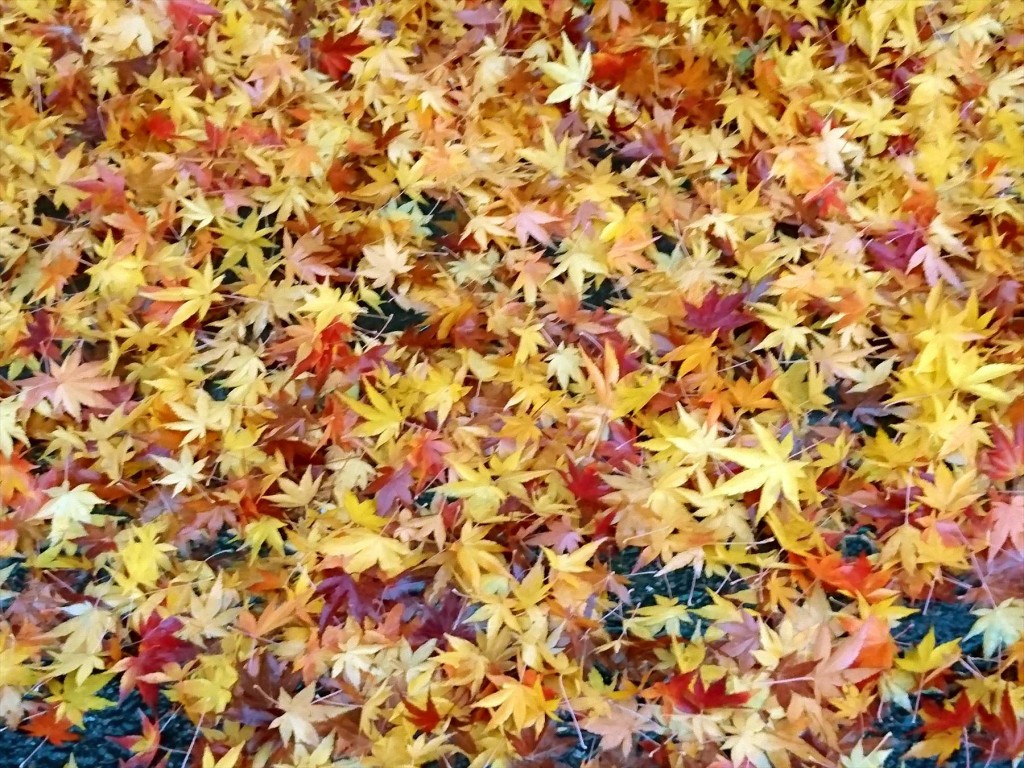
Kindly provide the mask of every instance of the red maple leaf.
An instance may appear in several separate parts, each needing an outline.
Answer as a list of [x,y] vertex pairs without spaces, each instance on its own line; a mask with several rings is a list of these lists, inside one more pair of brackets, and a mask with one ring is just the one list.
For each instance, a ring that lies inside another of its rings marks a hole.
[[165,113],[161,111],[154,111],[145,119],[145,127],[147,132],[155,138],[162,140],[168,140],[174,137],[176,133],[176,126],[173,120]]
[[962,692],[954,701],[951,709],[942,703],[926,699],[922,701],[919,712],[923,722],[918,731],[923,734],[929,735],[944,731],[951,730],[959,731],[968,726],[973,722],[976,715],[975,708],[971,703],[966,693]]
[[612,490],[600,477],[597,465],[592,463],[582,467],[570,462],[567,473],[562,473],[568,488],[582,505],[592,508],[600,507],[600,500]]
[[818,202],[820,216],[827,216],[830,211],[835,211],[841,213],[847,213],[846,204],[842,197],[844,186],[841,181],[830,175],[826,181],[817,189],[806,194],[804,198],[805,203]]
[[133,753],[133,756],[123,763],[121,768],[148,768],[153,762],[161,743],[161,734],[158,721],[149,719],[140,711],[141,727],[141,733],[122,736],[107,736],[110,741]]
[[443,467],[443,456],[451,451],[452,447],[436,433],[430,433],[413,438],[411,449],[408,456],[408,461],[415,470],[417,478],[422,481],[432,478],[438,474]]
[[1013,424],[1012,431],[996,427],[992,435],[992,448],[984,452],[981,459],[981,466],[984,473],[992,480],[1003,482],[1010,481],[1024,476],[1024,418],[1019,418]]
[[413,723],[419,731],[426,733],[432,733],[440,723],[442,719],[432,699],[428,696],[427,702],[423,708],[418,708],[405,699],[402,700],[409,715],[409,721]]
[[739,293],[722,296],[716,288],[712,288],[699,306],[684,301],[687,324],[695,330],[707,334],[717,331],[730,331],[753,322],[754,318],[741,308],[747,297],[746,293]]
[[602,366],[605,352],[610,348],[614,355],[620,371],[620,375],[624,376],[639,370],[643,367],[638,356],[632,351],[628,342],[620,335],[613,333],[605,336],[605,347],[600,350]]
[[61,746],[66,743],[76,741],[81,737],[70,730],[73,725],[67,718],[57,716],[56,708],[51,708],[30,717],[20,726],[20,730],[29,735],[38,738],[43,738],[53,746]]
[[617,422],[612,422],[608,427],[608,438],[599,443],[595,454],[614,467],[621,469],[628,464],[638,464],[641,460],[636,444],[638,437],[637,428],[632,424],[624,424]]
[[335,80],[340,80],[350,71],[353,58],[370,46],[360,38],[357,31],[338,37],[327,35],[317,43],[316,48],[319,55],[319,66],[320,70]]
[[449,648],[448,636],[471,640],[475,637],[474,627],[465,620],[468,615],[466,600],[452,588],[432,602],[420,600],[416,607],[419,624],[414,624],[409,636],[409,641],[415,648],[430,640],[437,640],[440,648]]
[[120,686],[122,698],[134,687],[138,689],[144,701],[151,707],[156,707],[158,686],[139,678],[162,670],[166,665],[174,663],[180,664],[190,660],[198,654],[199,649],[193,644],[180,638],[176,634],[183,626],[182,622],[175,617],[161,618],[153,612],[139,630],[141,637],[136,656],[127,658],[124,663],[125,669]]
[[1009,693],[1004,693],[996,710],[992,711],[982,710],[979,714],[979,740],[988,751],[990,762],[997,760],[1014,760],[1024,754],[1024,720],[1017,717]]
[[742,706],[750,699],[749,692],[727,693],[725,677],[706,685],[697,671],[672,676],[668,681],[656,684],[649,690],[654,694],[662,697],[678,710],[688,714],[697,714],[713,709]]
[[16,349],[28,351],[54,360],[60,356],[60,351],[54,342],[58,335],[53,323],[53,316],[45,310],[38,310],[32,313],[31,318],[26,325],[26,336],[20,339],[16,345]]

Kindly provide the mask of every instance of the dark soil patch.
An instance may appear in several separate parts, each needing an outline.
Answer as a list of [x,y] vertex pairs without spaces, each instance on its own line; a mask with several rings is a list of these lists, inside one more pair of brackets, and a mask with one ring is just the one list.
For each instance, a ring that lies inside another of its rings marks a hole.
[[[114,707],[86,713],[84,717],[84,728],[73,728],[74,732],[79,734],[79,739],[57,747],[40,738],[34,738],[20,731],[9,729],[0,731],[0,768],[63,768],[73,754],[79,768],[115,768],[121,760],[131,758],[131,752],[108,738],[139,734],[141,730],[140,712],[152,718],[153,714],[144,705],[138,692],[134,691]],[[195,727],[188,719],[179,714],[165,696],[160,695],[157,709],[161,735],[161,746],[155,765],[163,757],[167,757],[166,768],[184,768],[189,749],[195,734]],[[119,682],[115,679],[100,690],[98,696],[117,702]]]

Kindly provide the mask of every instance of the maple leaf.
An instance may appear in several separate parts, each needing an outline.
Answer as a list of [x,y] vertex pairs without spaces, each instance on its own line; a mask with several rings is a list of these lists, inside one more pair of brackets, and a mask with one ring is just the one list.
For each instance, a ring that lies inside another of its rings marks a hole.
[[347,397],[343,398],[344,403],[366,421],[354,431],[354,434],[366,436],[378,436],[378,445],[382,445],[395,438],[401,429],[405,419],[403,411],[368,384],[364,388],[364,393],[370,404],[364,403]]
[[58,366],[50,366],[49,373],[31,377],[22,382],[26,407],[33,407],[44,399],[50,402],[58,414],[65,412],[77,420],[82,416],[82,408],[113,409],[114,405],[103,393],[119,388],[121,382],[115,378],[99,375],[104,366],[103,362],[81,363],[81,349],[77,348]]
[[539,243],[548,246],[552,245],[551,231],[547,225],[562,221],[559,217],[550,214],[531,206],[523,208],[516,213],[508,217],[507,223],[513,227],[516,236],[522,245],[526,246],[531,237]]
[[941,278],[957,289],[962,289],[964,286],[954,270],[944,260],[934,246],[929,244],[923,246],[911,254],[906,266],[907,272],[917,266],[922,267],[929,285],[935,285]]
[[135,768],[147,765],[151,765],[161,745],[161,734],[159,720],[150,720],[143,712],[139,712],[142,733],[125,736],[108,736],[107,738],[112,742],[131,752],[132,756],[123,768]]
[[205,18],[217,18],[221,15],[219,10],[198,0],[168,0],[166,11],[168,16],[177,29],[185,30],[194,29],[203,23]]
[[98,165],[97,170],[97,178],[70,183],[70,186],[87,193],[87,198],[77,205],[73,212],[80,213],[90,210],[115,211],[123,210],[127,203],[125,192],[126,188],[126,178],[121,174],[117,173],[107,165]]
[[38,511],[34,517],[48,520],[50,524],[50,536],[52,541],[65,541],[84,534],[83,525],[92,522],[92,512],[94,508],[103,504],[103,500],[94,494],[88,485],[80,485],[70,488],[66,483],[59,487],[49,489],[44,492],[50,498]]
[[994,706],[983,708],[978,714],[978,732],[992,759],[1004,759],[1017,762],[1024,751],[1024,718],[1021,718],[1010,693],[1007,692],[997,698]]
[[580,55],[567,35],[562,32],[562,62],[545,62],[540,65],[542,72],[559,85],[548,95],[547,103],[551,104],[567,101],[574,107],[587,83],[592,70],[592,57],[589,48]]
[[877,748],[868,753],[864,752],[863,738],[857,742],[857,743],[849,755],[844,755],[840,760],[840,768],[883,768],[892,750]]
[[17,440],[24,444],[29,442],[23,428],[19,423],[18,410],[22,403],[22,397],[10,397],[0,399],[0,453],[4,458],[11,459],[14,449],[14,441]]
[[677,710],[689,714],[698,714],[712,709],[740,707],[749,701],[750,695],[745,692],[727,694],[727,686],[724,678],[706,684],[698,672],[690,672],[674,675],[665,682],[657,683],[649,689],[651,693],[662,697]]
[[994,480],[1005,482],[1024,476],[1024,418],[1018,418],[1014,424],[1012,430],[1005,430],[1001,428],[995,428],[992,435],[992,448],[984,452],[981,459],[981,465],[985,474]]
[[71,731],[72,723],[66,718],[58,716],[55,708],[48,708],[31,716],[18,729],[34,738],[42,738],[52,745],[59,747],[67,743],[76,741],[80,739],[80,734]]
[[601,736],[600,748],[602,752],[608,751],[621,750],[623,757],[628,757],[633,750],[637,733],[643,732],[649,723],[648,718],[644,717],[639,713],[624,708],[607,715],[591,715],[581,720],[580,726],[588,732],[595,733]]
[[393,576],[406,569],[412,550],[404,543],[385,535],[378,534],[370,530],[363,529],[349,531],[332,540],[322,543],[321,550],[327,555],[344,557],[346,571],[357,574],[377,566],[385,574]]
[[549,717],[555,714],[559,703],[536,677],[529,682],[507,677],[500,677],[493,681],[498,687],[497,691],[477,701],[473,707],[492,710],[491,721],[493,725],[501,725],[511,720],[512,727],[517,734],[532,726],[536,733],[540,733]]
[[33,492],[35,485],[31,471],[36,467],[24,459],[20,453],[16,452],[8,459],[0,455],[0,500],[10,501],[17,495]]
[[923,722],[918,730],[922,733],[929,735],[949,730],[955,731],[959,739],[964,728],[971,724],[977,714],[966,692],[961,692],[952,703],[948,702],[937,702],[930,699],[922,701],[919,714]]
[[167,115],[158,111],[152,113],[146,118],[145,127],[148,133],[155,138],[165,141],[175,137],[177,128],[173,120]]
[[162,570],[166,570],[171,563],[168,553],[176,550],[173,545],[160,540],[161,535],[165,529],[165,525],[158,520],[142,525],[136,525],[121,532],[116,539],[118,553],[126,575],[128,583],[134,586],[153,587],[159,578]]
[[161,671],[166,664],[175,663],[179,664],[189,661],[197,655],[200,650],[195,645],[179,638],[176,633],[182,629],[183,623],[176,617],[161,618],[155,613],[150,615],[139,630],[140,639],[136,655],[128,657],[121,662],[121,666],[124,670],[120,684],[122,698],[132,689],[137,689],[146,703],[151,707],[155,707],[159,690],[158,686],[144,679],[146,675]]
[[317,258],[318,254],[329,253],[332,249],[321,241],[319,231],[313,231],[304,234],[293,242],[290,235],[286,232],[284,238],[284,246],[281,252],[285,255],[286,268],[296,274],[304,281],[310,283],[316,283],[320,278],[337,276],[338,271],[327,264],[321,259]]
[[949,665],[960,655],[960,642],[955,639],[937,646],[935,642],[934,628],[932,628],[917,647],[896,660],[896,665],[901,669],[914,673],[925,674]]
[[871,596],[886,586],[891,578],[886,570],[876,571],[866,555],[862,554],[853,561],[846,560],[840,553],[833,552],[821,558],[805,557],[807,567],[815,577],[830,587],[856,595]]
[[979,608],[972,612],[978,617],[965,639],[981,634],[983,638],[983,647],[982,652],[986,658],[994,658],[999,649],[1011,646],[1024,636],[1024,598],[1019,599],[1008,599],[993,608]]
[[111,680],[113,674],[105,673],[90,676],[80,683],[75,677],[69,676],[62,680],[54,680],[49,683],[50,694],[45,701],[56,704],[54,711],[56,719],[66,719],[79,728],[84,727],[84,716],[86,712],[100,710],[116,706],[114,702],[97,695],[100,690]]
[[373,494],[377,515],[385,515],[391,512],[396,502],[407,506],[413,504],[413,495],[414,479],[412,475],[412,468],[406,463],[397,468],[389,467],[382,468],[375,479],[366,487],[367,492]]
[[172,493],[176,495],[197,485],[204,477],[202,471],[208,459],[204,458],[196,460],[191,448],[186,447],[177,459],[156,456],[153,460],[169,473],[160,478],[157,482],[163,485],[174,486]]
[[[223,755],[218,758],[214,755],[209,746],[205,747],[203,752],[201,768],[234,768],[236,767],[246,745],[243,743],[234,746],[226,751]],[[331,739],[327,739],[323,743],[331,743]],[[298,745],[297,751],[302,749],[302,745]]]
[[366,246],[363,250],[363,258],[359,267],[359,274],[371,280],[371,284],[376,287],[385,287],[393,285],[398,276],[412,271],[414,266],[408,262],[412,254],[408,249],[401,246],[392,238],[387,238],[382,243]]
[[570,461],[567,474],[563,474],[568,488],[578,500],[584,504],[590,505],[599,504],[604,496],[612,492],[612,488],[602,480],[598,464],[588,464],[582,467]]
[[427,733],[434,732],[443,719],[439,713],[433,700],[428,696],[427,700],[423,708],[416,707],[403,698],[403,703],[407,712],[409,717],[409,721],[413,723],[417,730]]
[[572,525],[571,521],[564,518],[560,519],[548,525],[548,530],[534,535],[528,539],[528,543],[534,546],[548,547],[558,554],[564,554],[578,549],[584,541],[580,532]]
[[716,331],[729,331],[754,322],[754,318],[741,308],[746,300],[746,293],[740,293],[724,296],[719,293],[717,288],[712,288],[699,306],[684,302],[687,323],[696,330],[705,333]]
[[305,508],[311,504],[319,491],[323,476],[314,479],[312,475],[312,468],[308,467],[297,483],[285,477],[279,478],[277,482],[280,493],[265,496],[266,500],[287,508]]
[[791,432],[780,443],[763,427],[755,422],[752,427],[762,450],[727,448],[719,450],[722,456],[741,465],[745,470],[715,487],[714,494],[727,496],[736,495],[757,489],[761,490],[758,512],[762,516],[781,497],[795,505],[799,505],[799,484],[806,476],[805,468],[810,463],[804,460],[791,460],[794,438]]
[[189,268],[188,285],[142,291],[142,295],[151,300],[178,305],[167,323],[168,327],[172,328],[181,324],[193,317],[203,319],[214,303],[219,302],[222,298],[215,291],[223,280],[223,275],[214,276],[212,261],[207,261],[202,271]]
[[989,562],[995,559],[1009,542],[1017,553],[1024,554],[1024,497],[1014,496],[1008,499],[1001,499],[994,502],[991,507],[986,521],[988,528],[988,558]]
[[513,21],[518,21],[524,12],[529,12],[540,16],[544,16],[544,8],[540,0],[502,0],[502,6],[509,14]]
[[862,654],[871,626],[868,622],[864,622],[854,634],[843,639],[827,650],[827,655],[818,662],[811,675],[816,698],[833,699],[840,695],[844,686],[858,683],[876,674],[878,670],[859,668],[854,665]]
[[286,743],[291,740],[308,745],[318,744],[321,738],[314,726],[351,709],[333,704],[319,704],[314,701],[316,690],[315,686],[307,686],[293,696],[282,690],[277,698],[277,706],[283,713],[270,723],[270,727],[278,729]]
[[315,47],[318,54],[318,63],[320,70],[335,80],[342,80],[350,70],[354,59],[369,47],[369,43],[364,42],[360,37],[357,30],[343,35],[337,36],[329,34],[317,42]]

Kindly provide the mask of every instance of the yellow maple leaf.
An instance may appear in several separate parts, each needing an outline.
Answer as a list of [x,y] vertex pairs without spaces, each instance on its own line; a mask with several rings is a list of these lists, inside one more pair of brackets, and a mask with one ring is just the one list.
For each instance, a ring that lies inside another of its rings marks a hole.
[[393,576],[411,566],[410,557],[413,551],[403,542],[367,529],[348,531],[321,543],[319,549],[326,555],[344,557],[346,570],[351,573],[360,573],[373,567],[379,567],[387,576]]
[[592,72],[592,56],[588,47],[581,55],[564,31],[562,37],[562,62],[545,62],[540,65],[542,72],[559,85],[547,97],[547,104],[553,104],[568,101],[574,108]]
[[18,411],[22,403],[22,399],[19,395],[0,399],[0,455],[10,459],[14,449],[14,440],[27,444],[28,439],[18,419]]
[[366,421],[354,430],[353,434],[361,436],[377,436],[377,446],[382,445],[394,439],[400,431],[406,417],[402,409],[398,407],[371,386],[366,385],[363,390],[370,404],[367,404],[346,396],[342,396],[343,401],[354,411]]
[[283,713],[270,723],[270,727],[279,729],[284,743],[292,741],[307,745],[317,745],[322,739],[316,730],[315,725],[351,709],[332,704],[321,704],[314,701],[317,686],[309,685],[294,695],[282,690],[278,696],[277,707]]
[[78,485],[71,489],[66,482],[60,486],[49,489],[45,492],[49,499],[36,513],[35,518],[48,520],[50,524],[50,541],[55,542],[64,541],[84,534],[83,524],[92,522],[92,509],[105,503],[89,489],[89,485]]
[[73,725],[84,727],[84,716],[87,712],[105,709],[115,706],[116,702],[102,697],[96,694],[115,676],[113,672],[90,675],[86,680],[79,682],[76,677],[69,676],[61,680],[53,680],[49,683],[50,695],[45,699],[57,705],[57,715],[68,719]]
[[491,710],[491,726],[502,726],[510,720],[515,733],[519,733],[532,726],[539,735],[548,718],[554,715],[559,705],[558,699],[548,699],[538,678],[531,685],[527,685],[513,678],[504,677],[498,679],[499,690],[476,702],[473,708],[483,708]]
[[189,269],[189,285],[165,288],[143,290],[142,295],[155,301],[181,303],[165,327],[173,328],[193,317],[203,319],[214,303],[221,301],[223,297],[216,293],[216,289],[224,279],[223,275],[214,277],[212,261],[207,260],[203,270]]
[[898,668],[912,673],[925,674],[948,666],[960,656],[960,646],[959,641],[955,639],[937,646],[933,627],[924,638],[914,649],[895,661]]
[[751,426],[758,440],[761,450],[741,448],[728,448],[718,451],[724,458],[734,461],[744,467],[744,471],[714,487],[714,495],[736,496],[760,488],[761,495],[758,507],[758,517],[763,516],[781,497],[798,507],[800,484],[807,478],[805,469],[811,462],[804,460],[792,460],[791,455],[794,444],[794,436],[790,432],[780,443],[763,427],[755,422]]

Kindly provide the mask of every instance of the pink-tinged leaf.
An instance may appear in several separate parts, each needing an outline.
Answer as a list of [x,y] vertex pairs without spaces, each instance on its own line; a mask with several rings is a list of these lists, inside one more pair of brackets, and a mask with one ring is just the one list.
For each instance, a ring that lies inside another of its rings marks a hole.
[[58,414],[66,412],[76,419],[81,417],[83,408],[113,409],[114,405],[104,393],[117,389],[121,383],[115,378],[100,375],[103,366],[102,362],[81,363],[81,349],[76,349],[58,366],[51,366],[49,373],[34,376],[24,381],[27,406],[33,407],[44,399],[48,400]]
[[373,494],[378,515],[388,515],[397,501],[410,506],[413,502],[412,488],[414,480],[412,474],[411,467],[407,464],[403,464],[397,469],[390,467],[384,468],[376,480],[368,486],[367,491]]
[[962,289],[963,285],[956,273],[945,261],[932,245],[924,245],[912,254],[906,269],[907,273],[916,266],[922,266],[928,285],[935,285],[941,279],[958,289]]
[[172,21],[176,29],[183,30],[196,29],[206,18],[216,18],[221,15],[220,11],[210,5],[194,0],[169,0],[167,7],[167,14]]
[[514,229],[516,235],[522,245],[526,245],[531,237],[539,243],[548,246],[552,245],[551,229],[548,225],[561,221],[559,217],[553,216],[543,211],[530,207],[526,207],[508,218],[508,222]]
[[1009,544],[1016,552],[1024,554],[1024,497],[1016,494],[1008,498],[994,502],[991,507],[987,520],[990,526],[988,534],[988,560],[993,560],[997,554]]

